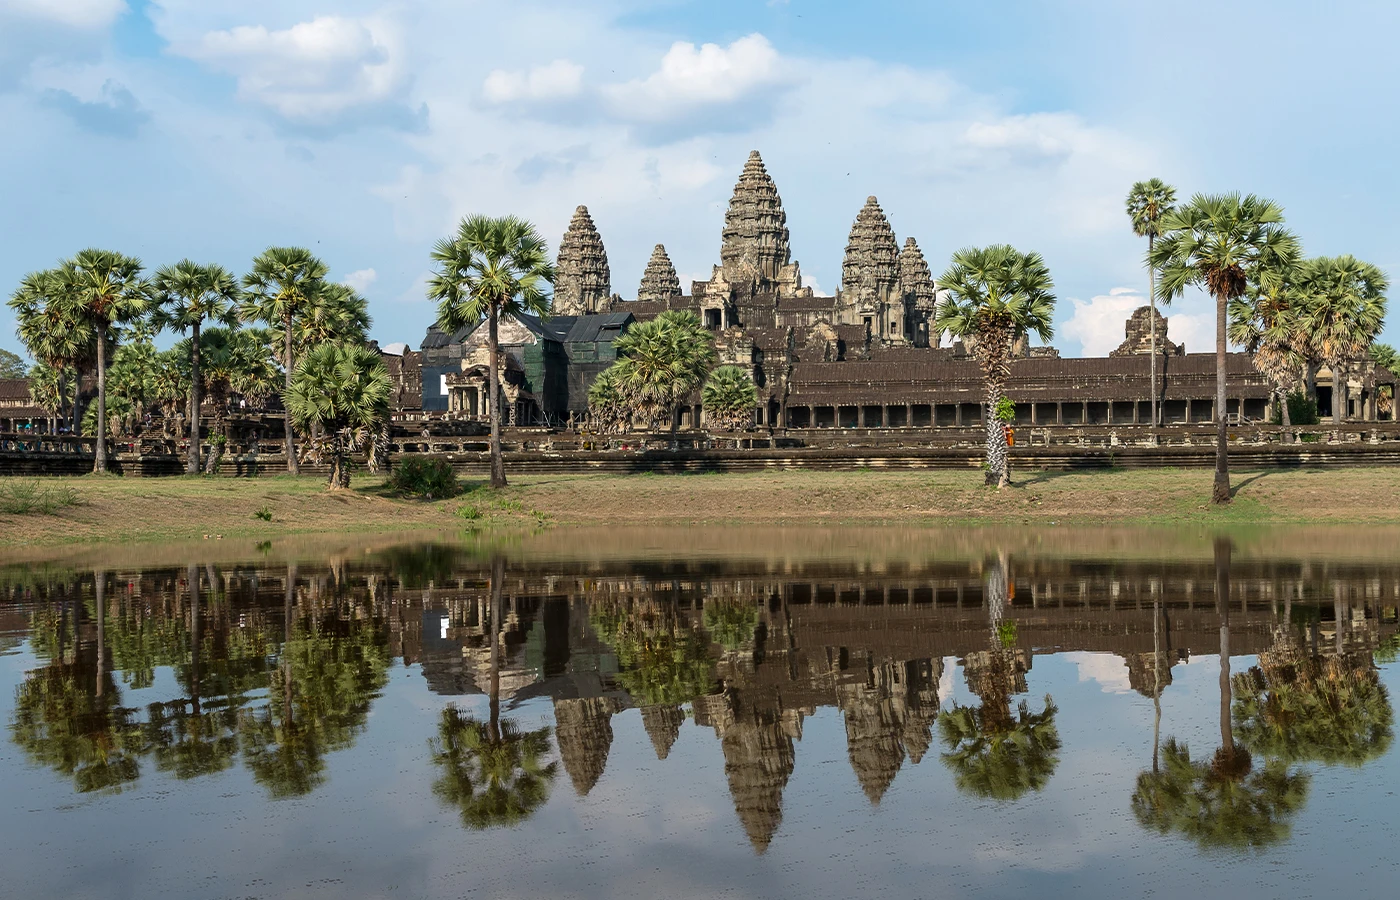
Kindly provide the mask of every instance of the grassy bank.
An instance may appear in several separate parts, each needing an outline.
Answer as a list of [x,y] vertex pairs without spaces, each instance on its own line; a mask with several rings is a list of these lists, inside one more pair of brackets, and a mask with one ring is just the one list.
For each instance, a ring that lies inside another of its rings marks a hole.
[[[981,487],[979,473],[958,471],[771,472],[715,475],[597,475],[521,477],[500,493],[467,481],[465,494],[446,500],[409,500],[388,495],[380,478],[357,476],[353,490],[329,492],[320,479],[283,477],[254,479],[84,477],[42,480],[41,487],[73,497],[74,504],[0,516],[0,534],[7,545],[45,545],[102,541],[176,541],[239,538],[270,539],[293,534],[534,529],[544,525],[631,525],[752,524],[756,525],[937,524],[1145,524],[1238,526],[1295,523],[1400,523],[1400,469],[1328,469],[1235,473],[1236,501],[1224,510],[1209,506],[1210,472],[1154,470],[1027,473],[1015,488],[998,492]],[[33,480],[0,478],[0,493]]]

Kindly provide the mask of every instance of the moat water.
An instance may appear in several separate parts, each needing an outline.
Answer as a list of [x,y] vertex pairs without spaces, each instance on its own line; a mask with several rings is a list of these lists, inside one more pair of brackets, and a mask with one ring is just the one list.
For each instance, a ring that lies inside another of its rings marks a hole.
[[0,560],[0,785],[0,895],[18,898],[510,897],[515,898],[1113,897],[1392,897],[1400,878],[1400,756],[1393,735],[1400,648],[1398,534],[1370,529],[1212,534],[1047,530],[556,531],[508,541],[361,538],[80,551],[69,558]]

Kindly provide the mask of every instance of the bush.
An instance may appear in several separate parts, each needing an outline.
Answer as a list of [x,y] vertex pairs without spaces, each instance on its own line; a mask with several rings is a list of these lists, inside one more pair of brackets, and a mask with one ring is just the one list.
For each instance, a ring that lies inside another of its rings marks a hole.
[[76,491],[70,487],[41,487],[38,481],[23,482],[19,481],[0,483],[0,513],[15,515],[27,515],[36,513],[46,515],[54,514],[57,510],[77,505],[79,501]]
[[273,517],[272,510],[268,506],[264,506],[253,513],[254,518],[258,519],[265,522],[271,522]]
[[450,463],[445,460],[414,458],[409,458],[399,464],[388,479],[387,485],[393,492],[403,496],[420,497],[426,499],[441,499],[454,496],[460,492],[460,485]]
[[[1288,394],[1287,400],[1290,419],[1293,426],[1318,424],[1320,420],[1316,402],[1308,397],[1305,392],[1299,391]],[[1277,425],[1282,424],[1281,407],[1275,403],[1272,420],[1273,424]]]
[[481,513],[478,507],[470,504],[466,504],[458,508],[457,512],[457,516],[465,520],[475,520],[481,518]]

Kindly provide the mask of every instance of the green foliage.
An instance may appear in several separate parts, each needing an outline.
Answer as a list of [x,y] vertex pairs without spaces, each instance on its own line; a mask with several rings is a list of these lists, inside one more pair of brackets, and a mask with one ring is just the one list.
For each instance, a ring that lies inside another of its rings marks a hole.
[[163,266],[157,270],[152,281],[156,306],[152,319],[157,326],[182,332],[211,323],[233,327],[237,320],[237,306],[240,296],[237,280],[232,273],[217,264],[203,265],[185,259],[173,265]]
[[271,508],[267,506],[263,506],[253,513],[253,518],[266,522],[271,522],[273,518],[273,514]]
[[737,651],[754,639],[758,618],[758,610],[755,605],[738,600],[712,599],[704,605],[704,624],[712,640],[731,652]]
[[1395,374],[1400,374],[1400,356],[1394,348],[1388,344],[1374,341],[1370,346],[1369,350],[1371,358],[1380,366]]
[[475,215],[462,219],[455,237],[438,241],[432,252],[435,271],[428,285],[428,297],[438,303],[437,325],[448,334],[486,319],[493,311],[498,315],[546,314],[554,272],[545,242],[533,225],[514,216],[497,218]]
[[1159,232],[1159,226],[1162,218],[1174,210],[1176,197],[1175,188],[1155,177],[1147,180],[1136,182],[1131,188],[1126,200],[1126,211],[1131,221],[1134,233],[1140,237],[1155,237]]
[[1010,649],[1016,645],[1018,638],[1018,627],[1015,621],[1007,619],[1000,622],[997,626],[997,639],[1000,646],[1005,649]]
[[621,433],[630,426],[633,412],[618,376],[618,371],[615,364],[599,374],[590,387],[588,393],[589,413],[594,428],[603,433]]
[[960,338],[974,338],[980,345],[995,340],[997,353],[1009,353],[1013,340],[1032,332],[1046,342],[1053,336],[1052,320],[1055,301],[1053,281],[1042,257],[1035,252],[1023,253],[1008,245],[995,245],[984,248],[969,247],[956,252],[948,269],[937,281],[949,293],[936,312],[935,327]]
[[1267,290],[1276,286],[1288,270],[1288,262],[1297,258],[1301,249],[1296,238],[1282,226],[1282,208],[1273,202],[1253,195],[1234,194],[1214,195],[1199,194],[1164,217],[1149,262],[1161,272],[1158,298],[1166,302],[1182,294],[1187,286],[1201,286],[1221,304],[1245,295],[1252,280]]
[[480,509],[474,505],[470,504],[465,504],[457,508],[456,515],[464,520],[473,521],[479,519],[481,515]]
[[752,424],[754,412],[758,402],[758,391],[749,372],[740,366],[727,365],[718,367],[711,373],[702,390],[701,399],[706,414],[714,424],[727,430],[740,430]]
[[437,737],[429,743],[433,763],[443,771],[433,785],[433,792],[444,803],[457,808],[464,826],[474,830],[518,825],[527,819],[547,801],[551,784],[558,772],[558,762],[542,762],[549,752],[551,728],[546,727],[524,732],[514,720],[482,722],[464,714],[452,703],[442,711]]
[[1299,290],[1303,297],[1302,317],[1316,358],[1334,364],[1360,358],[1367,352],[1383,324],[1387,306],[1388,280],[1379,267],[1345,255],[1336,257],[1317,257],[1304,261],[1299,268]]
[[937,719],[945,748],[941,759],[954,773],[958,789],[976,796],[1003,801],[1016,800],[1029,791],[1038,791],[1047,783],[1059,762],[1058,752],[1061,746],[1055,719],[1058,709],[1047,694],[1042,712],[1032,714],[1026,701],[1021,701],[1014,717],[1006,714],[997,701],[987,702],[975,708],[956,704]]
[[998,421],[1008,424],[1014,423],[1016,413],[1014,401],[1004,396],[998,399],[993,412],[993,417]]
[[1205,848],[1260,849],[1286,841],[1290,833],[1290,820],[1304,804],[1311,776],[1290,770],[1283,760],[1269,759],[1262,768],[1253,768],[1247,751],[1237,747],[1233,753],[1220,753],[1214,762],[1192,761],[1188,747],[1171,738],[1163,745],[1161,770],[1140,773],[1130,805],[1140,824],[1161,834],[1179,833]]
[[[1317,425],[1320,420],[1316,401],[1308,397],[1305,391],[1290,392],[1286,397],[1291,425],[1296,426]],[[1272,421],[1276,425],[1282,423],[1282,409],[1275,405]]]
[[0,348],[0,379],[21,379],[27,377],[28,368],[19,356],[10,351]]
[[609,370],[624,403],[654,424],[661,420],[672,422],[677,405],[700,386],[715,362],[714,337],[692,312],[672,310],[662,314],[655,319],[635,325],[615,343],[620,358]]
[[1258,666],[1234,678],[1233,718],[1236,737],[1251,752],[1287,762],[1315,762],[1359,766],[1384,754],[1392,744],[1393,713],[1385,687],[1367,659],[1362,667],[1348,668],[1342,660],[1299,656],[1286,664],[1269,666],[1269,672]]
[[409,456],[398,463],[386,483],[391,491],[401,496],[416,497],[429,500],[450,498],[461,492],[460,484],[450,462],[446,460],[415,457]]
[[291,421],[304,430],[319,429],[321,438],[311,451],[329,458],[332,468],[330,483],[333,488],[349,487],[349,475],[346,456],[352,451],[372,447],[375,437],[387,427],[391,383],[380,354],[362,345],[321,344],[308,352],[297,366],[290,384],[283,394],[283,402]]
[[11,515],[29,515],[33,514],[50,515],[60,510],[77,505],[80,501],[77,492],[69,486],[43,486],[37,481],[23,481],[8,479],[0,481],[0,513]]
[[643,604],[607,605],[599,603],[590,616],[590,622],[601,639],[613,647],[619,662],[618,681],[640,706],[678,706],[712,692],[715,684],[714,662],[709,655],[707,642],[696,631],[681,626],[671,614]]

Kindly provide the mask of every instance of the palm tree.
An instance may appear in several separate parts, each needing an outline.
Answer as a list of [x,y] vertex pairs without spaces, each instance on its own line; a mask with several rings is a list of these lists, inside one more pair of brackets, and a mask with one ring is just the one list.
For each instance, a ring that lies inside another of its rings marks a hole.
[[628,429],[631,423],[633,410],[628,402],[618,378],[615,364],[600,373],[589,388],[588,394],[589,412],[594,428],[603,433],[620,433]]
[[107,342],[115,327],[138,319],[146,313],[151,300],[151,285],[142,275],[142,265],[140,259],[101,249],[85,249],[61,266],[65,285],[63,296],[79,318],[91,324],[96,339],[97,387],[97,427],[94,472],[107,472],[106,433],[108,428],[106,404]]
[[387,425],[391,382],[381,357],[376,351],[362,345],[323,344],[312,350],[302,358],[282,398],[290,421],[305,429],[318,427],[323,434],[322,442],[331,459],[330,489],[349,487],[348,452],[372,445],[374,436]]
[[81,380],[84,372],[95,364],[96,338],[92,323],[79,315],[65,295],[70,285],[59,268],[30,273],[24,277],[8,304],[15,311],[18,335],[34,359],[58,373],[58,395],[66,398],[68,377],[73,379],[72,407],[68,418],[74,433],[80,433],[82,414],[80,403],[82,396]]
[[186,474],[198,474],[200,467],[201,356],[201,330],[206,321],[231,327],[235,324],[239,291],[236,277],[218,264],[201,265],[185,259],[173,265],[163,266],[156,271],[153,281],[157,299],[154,321],[158,328],[169,328],[183,333],[188,329],[190,333],[189,359],[190,363],[189,428],[189,443],[186,465]]
[[438,241],[431,254],[437,270],[429,282],[428,297],[438,302],[438,326],[447,334],[485,318],[488,324],[491,485],[498,488],[505,486],[506,480],[500,442],[501,412],[499,318],[503,315],[546,314],[555,270],[548,257],[547,245],[532,224],[513,216],[494,218],[475,214],[462,220],[454,237]]
[[[286,247],[270,247],[254,259],[252,269],[243,279],[244,293],[239,313],[243,321],[259,320],[274,328],[280,328],[283,341],[284,390],[290,390],[296,363],[294,340],[294,326],[322,290],[328,269],[324,263],[304,248]],[[285,428],[285,441],[288,471],[296,475],[299,471],[293,425],[289,414]]]
[[620,358],[611,368],[626,401],[653,422],[666,416],[673,432],[678,424],[677,406],[703,383],[716,359],[713,335],[693,312],[673,310],[661,314],[653,320],[635,325],[614,343]]
[[1009,374],[1012,349],[1016,341],[1033,331],[1044,342],[1054,334],[1051,322],[1055,300],[1052,277],[1039,253],[1023,253],[1008,245],[995,245],[984,248],[966,248],[955,253],[950,266],[937,283],[949,293],[936,310],[935,326],[971,344],[984,378],[987,461],[986,483],[1001,487],[1010,484],[1009,453],[1006,431],[996,415]]
[[1269,200],[1236,194],[1210,195],[1196,194],[1189,203],[1164,216],[1159,224],[1160,236],[1149,256],[1149,262],[1162,273],[1158,295],[1165,303],[1180,295],[1189,284],[1202,287],[1214,297],[1217,306],[1216,387],[1217,459],[1212,498],[1217,505],[1230,502],[1226,416],[1227,307],[1230,301],[1245,295],[1252,277],[1269,287],[1285,268],[1284,262],[1298,254],[1298,241],[1282,227],[1282,209]]
[[1299,269],[1295,259],[1279,260],[1282,270],[1270,279],[1253,278],[1244,296],[1231,300],[1228,305],[1228,340],[1243,347],[1259,370],[1270,380],[1280,406],[1281,421],[1288,435],[1292,425],[1288,398],[1299,390],[1305,380],[1308,366],[1307,349],[1310,344],[1306,322],[1301,313],[1297,281]]
[[744,428],[752,424],[755,408],[758,402],[758,391],[749,372],[738,366],[729,365],[716,368],[710,375],[702,391],[701,400],[706,413],[717,426],[732,431]]
[[1383,325],[1387,302],[1388,280],[1378,266],[1344,255],[1336,257],[1316,257],[1302,262],[1298,278],[1303,298],[1303,317],[1317,356],[1331,368],[1333,384],[1332,407],[1334,425],[1341,425],[1346,404],[1346,382],[1342,367],[1347,363],[1363,357]]
[[1154,429],[1160,424],[1158,408],[1157,349],[1155,324],[1156,310],[1155,271],[1150,259],[1162,218],[1173,210],[1176,197],[1175,188],[1156,178],[1137,182],[1131,188],[1126,200],[1126,208],[1135,235],[1148,238],[1149,309],[1149,322],[1151,362],[1150,367],[1151,421]]
[[[214,409],[214,421],[210,433],[212,448],[205,465],[205,474],[216,474],[227,436],[227,419],[231,400],[234,395],[257,398],[266,395],[276,374],[275,366],[257,329],[232,329],[219,327],[210,329],[204,333],[203,369],[202,374],[203,388]],[[182,350],[189,349],[176,345]]]

